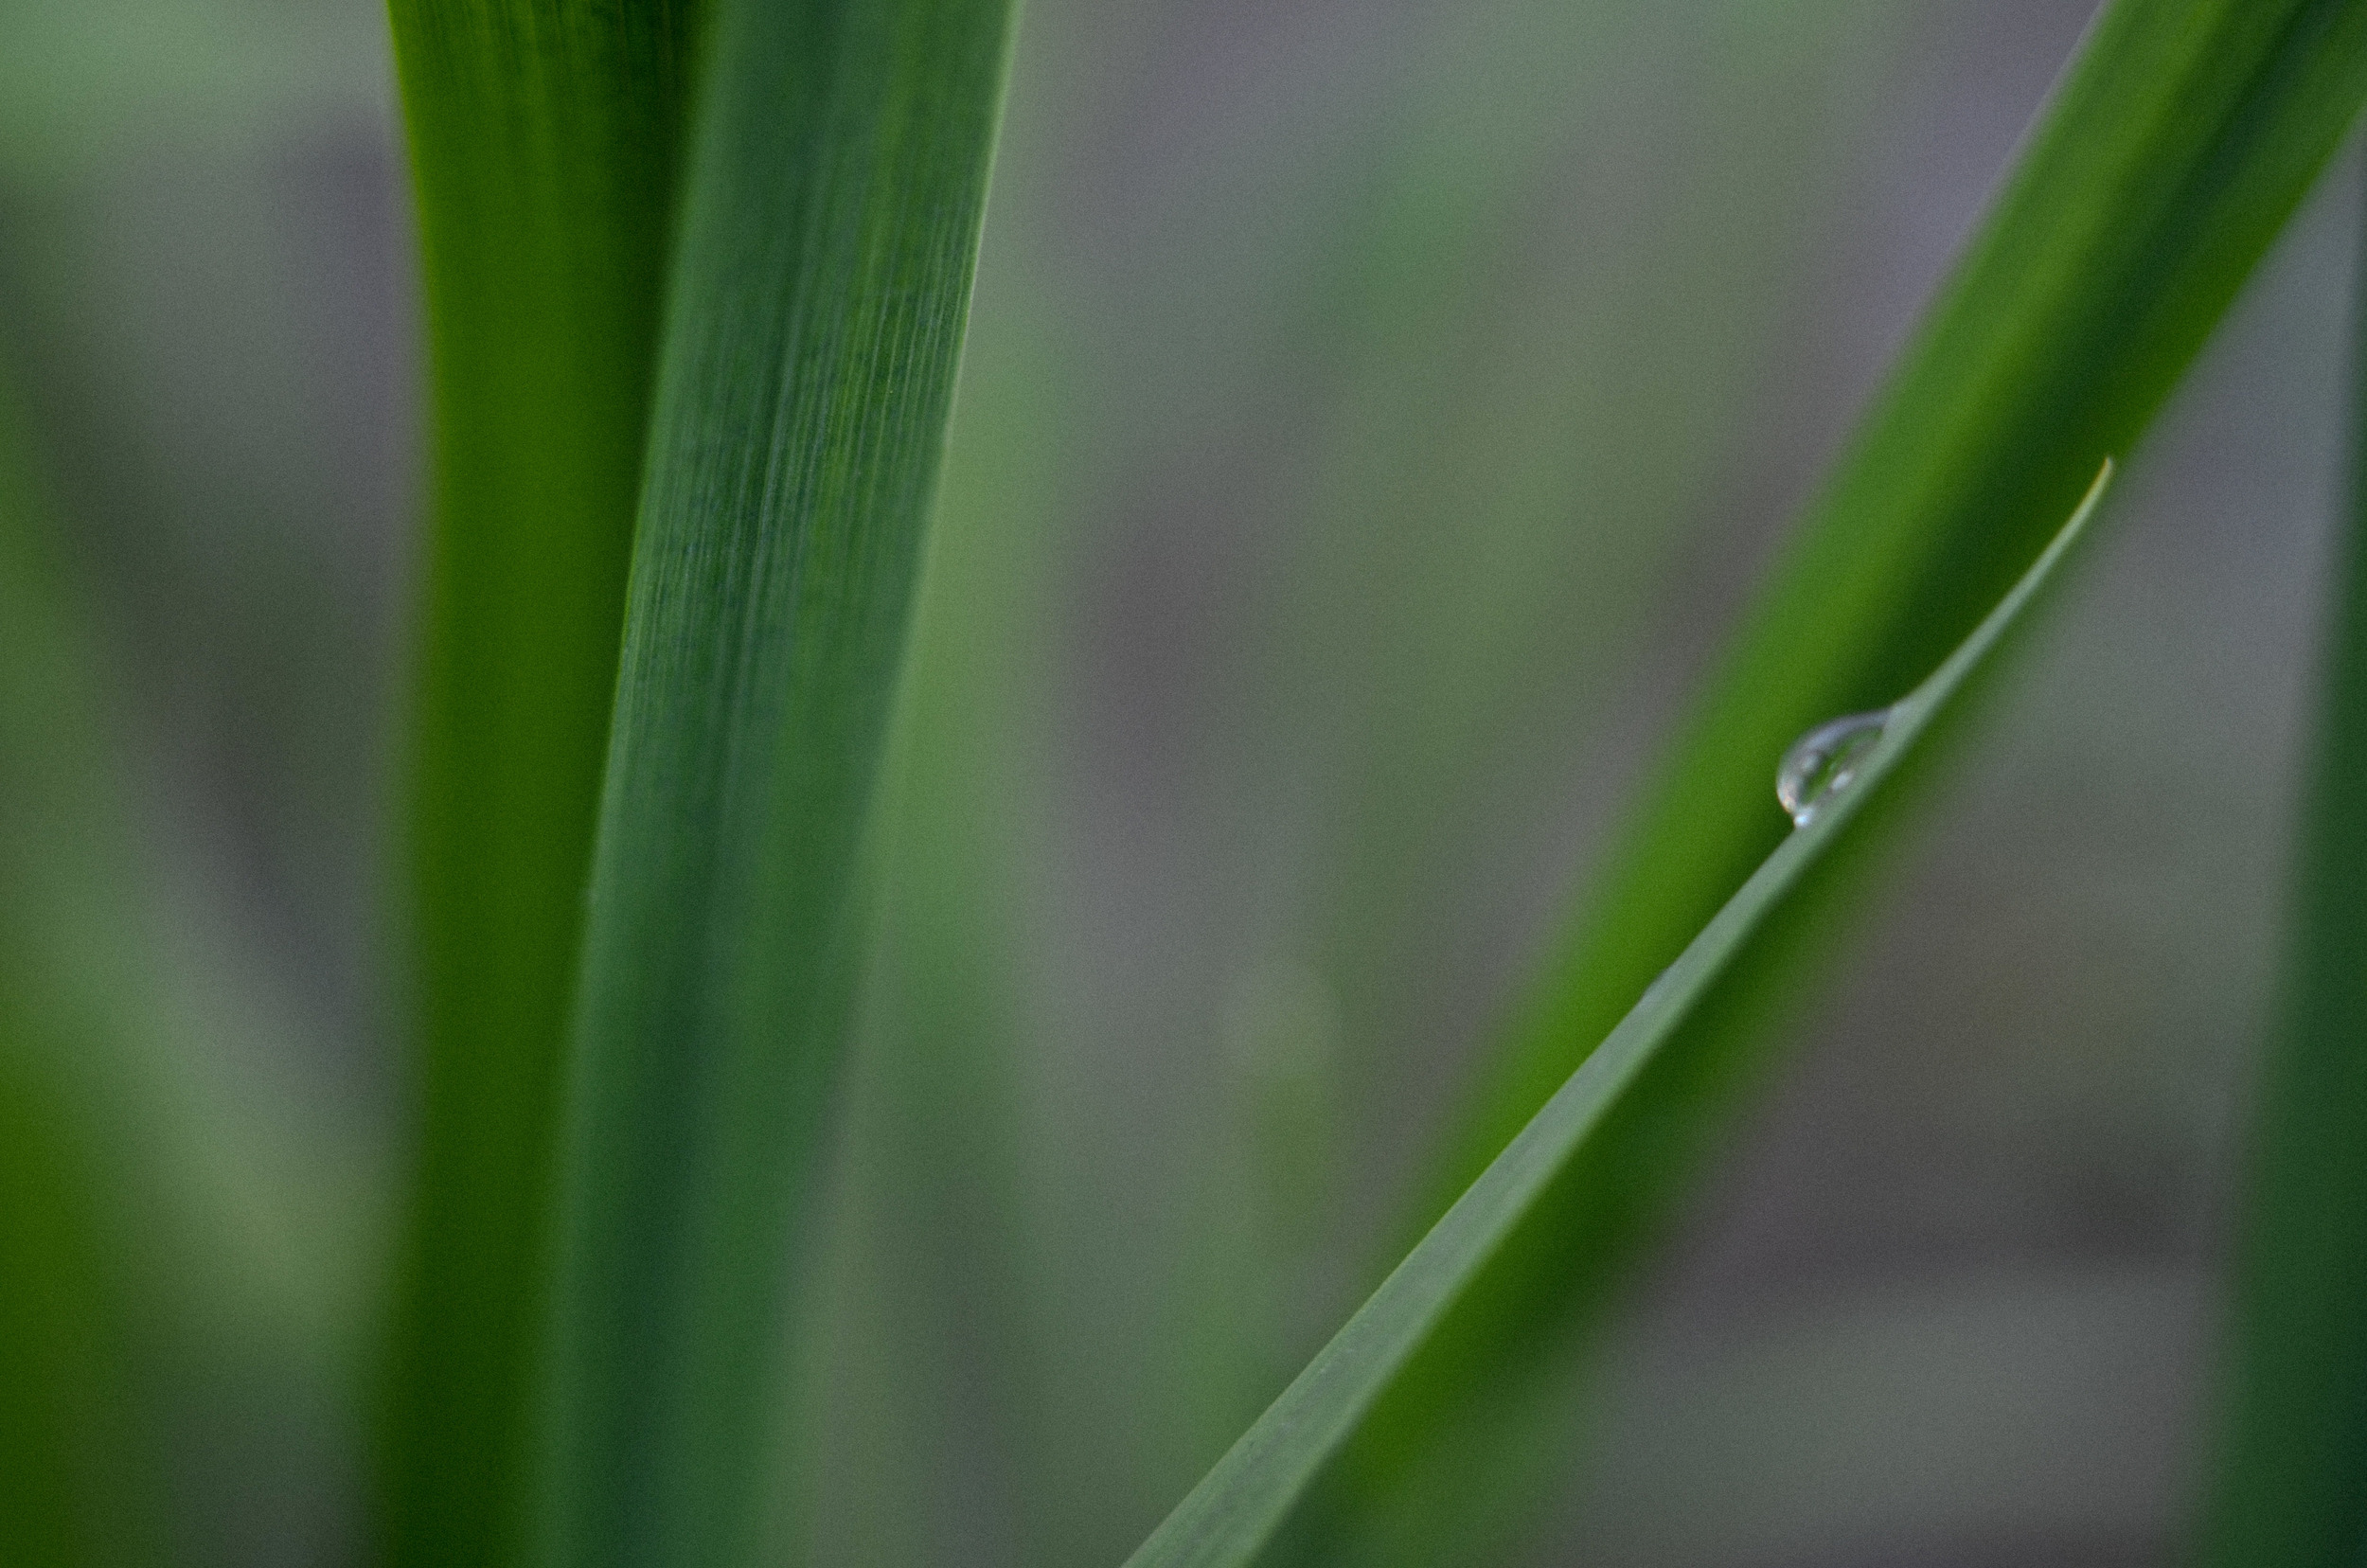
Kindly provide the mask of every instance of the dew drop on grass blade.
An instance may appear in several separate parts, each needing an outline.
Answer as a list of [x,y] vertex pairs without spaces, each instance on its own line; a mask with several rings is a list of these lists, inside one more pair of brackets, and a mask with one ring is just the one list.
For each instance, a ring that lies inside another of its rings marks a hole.
[[1686,1049],[1688,1021],[1712,1007],[1752,947],[1781,924],[1781,915],[1829,864],[1828,850],[2047,582],[2087,526],[2114,471],[2109,459],[2052,543],[1971,633],[1916,689],[1889,709],[1878,734],[1853,753],[1849,781],[1841,789],[1826,787],[1812,810],[1691,941],[1674,963],[1290,1384],[1130,1559],[1129,1568],[1246,1568],[1304,1493],[1552,1182],[1656,1057]]

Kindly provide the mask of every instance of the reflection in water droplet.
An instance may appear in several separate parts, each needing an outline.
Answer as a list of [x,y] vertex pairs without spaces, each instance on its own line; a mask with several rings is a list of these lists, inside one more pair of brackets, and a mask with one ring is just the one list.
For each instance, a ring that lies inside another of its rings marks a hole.
[[1850,785],[1865,757],[1882,734],[1890,715],[1889,708],[1835,719],[1809,731],[1787,751],[1779,766],[1776,783],[1777,797],[1797,826],[1806,826],[1822,804]]

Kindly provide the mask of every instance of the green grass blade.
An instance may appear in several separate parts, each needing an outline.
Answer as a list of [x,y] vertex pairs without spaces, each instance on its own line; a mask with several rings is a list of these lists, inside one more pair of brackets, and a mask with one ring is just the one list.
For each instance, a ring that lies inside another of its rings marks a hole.
[[1920,686],[1895,705],[1849,783],[1785,838],[1369,1299],[1132,1558],[1129,1568],[1237,1568],[1254,1560],[1315,1478],[1466,1292],[1500,1256],[1500,1250],[1594,1133],[1609,1123],[1628,1091],[1711,1031],[1732,1026],[1731,1013],[1753,994],[1750,972],[1785,942],[1785,925],[1834,873],[1833,848],[1935,719],[2038,594],[2086,527],[2111,472],[2108,463],[2052,543],[1975,630]]
[[[2367,0],[2117,0],[2097,19],[1998,196],[1725,656],[1592,893],[1575,914],[1476,1081],[1416,1203],[1409,1231],[1428,1222],[1490,1160],[1771,846],[1782,826],[1766,809],[1759,762],[1821,717],[1869,707],[1931,666],[2029,561],[2087,480],[2093,454],[2132,445],[2367,98]],[[1565,1200],[1591,1229],[1541,1222],[1516,1238],[1449,1363],[1416,1377],[1365,1434],[1354,1467],[1367,1499],[1405,1491],[1406,1465],[1505,1422],[1484,1408],[1506,1391],[1546,1387],[1600,1298],[1571,1284],[1606,1249],[1630,1246],[1760,1052],[1740,1040],[1697,1087],[1698,1118],[1646,1152],[1649,1176],[1604,1165]],[[1471,1490],[1460,1459],[1440,1485],[1450,1501]]]
[[1481,1087],[1432,1195],[1441,1204],[1493,1155],[1774,840],[1754,762],[1823,716],[1866,706],[1933,663],[2030,561],[2088,478],[2096,451],[2126,451],[2140,434],[2367,98],[2367,2],[2345,0],[2119,0],[2101,16],[2003,188],[1756,605],[1640,812],[1612,875],[1591,899]]
[[817,1180],[863,929],[857,872],[918,547],[942,446],[978,237],[1009,31],[1007,0],[726,0],[717,9],[685,193],[594,867],[561,1169],[562,1225],[542,1447],[541,1561],[708,1564],[746,1561],[765,1528],[757,1498],[780,1421],[782,1350],[813,1244]]
[[418,1149],[386,1372],[379,1492],[386,1559],[397,1565],[502,1560],[521,1522],[501,1512],[516,1488],[547,1246],[548,1181],[559,1078],[622,620],[693,25],[693,0],[598,7],[575,0],[393,0],[390,9],[412,149],[433,347],[436,466],[407,850],[422,1079]]
[[2235,1266],[2227,1411],[2199,1557],[2206,1568],[2356,1564],[2367,1547],[2367,312],[2355,321],[2350,491],[2320,701],[2313,785],[2297,852],[2297,897],[2283,1016],[2261,1076]]

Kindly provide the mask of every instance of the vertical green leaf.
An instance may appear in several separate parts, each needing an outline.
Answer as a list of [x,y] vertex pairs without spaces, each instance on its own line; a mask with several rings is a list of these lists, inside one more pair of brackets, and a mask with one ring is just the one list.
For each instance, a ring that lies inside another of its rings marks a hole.
[[2206,1568],[2332,1568],[2367,1559],[2367,311],[2354,321],[2351,470],[2321,694],[2311,793],[2296,854],[2297,896],[2283,1015],[2260,1078],[2236,1259],[2227,1410],[2199,1556]]
[[558,1079],[619,640],[693,25],[694,0],[390,0],[412,152],[433,350],[436,473],[407,846],[421,1076],[417,1160],[385,1384],[381,1486],[385,1558],[398,1565],[501,1561],[520,1523],[503,1512],[516,1483],[547,1249],[545,1222]]
[[548,1376],[540,1408],[539,1560],[719,1565],[747,1560],[764,1537],[764,1471],[778,1439],[785,1349],[814,1238],[816,1187],[863,924],[857,871],[923,525],[938,467],[980,226],[1009,29],[1006,0],[725,0],[717,9],[684,199],[595,858],[560,1172],[561,1219]]

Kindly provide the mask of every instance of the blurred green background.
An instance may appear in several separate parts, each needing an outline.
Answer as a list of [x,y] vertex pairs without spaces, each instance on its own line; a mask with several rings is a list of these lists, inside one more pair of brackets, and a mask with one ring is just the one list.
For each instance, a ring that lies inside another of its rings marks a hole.
[[[1027,1],[898,750],[879,953],[846,1111],[828,1298],[799,1480],[816,1563],[1094,1564],[1121,1559],[1366,1292],[1467,1061],[1593,858],[1693,681],[1980,207],[2092,8],[2081,0]],[[400,937],[387,912],[421,450],[419,317],[382,12],[369,0],[0,0],[0,1053],[44,1130],[82,1150],[84,1191],[0,1195],[18,1215],[82,1204],[92,1466],[135,1471],[159,1502],[118,1549],[199,1564],[360,1561],[364,1410],[408,1096]],[[2335,484],[2359,181],[2354,148],[2256,277],[2127,472],[2103,541],[1841,949],[1776,1093],[1754,1111],[1605,1345],[1534,1559],[1674,1568],[2167,1562],[2195,1500],[2234,1146],[2268,1002]]]

